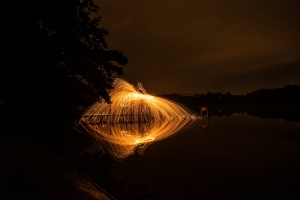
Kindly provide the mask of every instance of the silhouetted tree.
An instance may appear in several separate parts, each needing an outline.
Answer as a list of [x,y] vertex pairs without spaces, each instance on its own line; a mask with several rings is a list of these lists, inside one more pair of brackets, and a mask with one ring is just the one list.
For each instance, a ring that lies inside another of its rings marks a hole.
[[233,95],[229,92],[223,94],[219,92],[216,93],[208,92],[205,94],[199,94],[195,93],[194,95],[183,96],[179,94],[163,95],[165,97],[169,98],[174,99],[188,106],[195,105],[192,107],[197,109],[195,110],[198,111],[200,107],[195,107],[196,105],[200,106],[207,105],[235,105],[258,104],[300,104],[300,85],[296,84],[294,85],[287,85],[282,88],[266,89],[261,89],[248,93],[245,95]]
[[16,117],[29,121],[42,121],[46,124],[54,124],[69,123],[78,116],[77,110],[99,100],[109,101],[108,90],[112,88],[113,76],[123,74],[122,67],[127,63],[127,59],[122,52],[115,50],[109,50],[105,38],[108,34],[107,30],[99,26],[100,17],[91,18],[89,14],[97,12],[98,8],[91,0],[16,0],[12,1],[8,0],[1,3],[1,49],[0,86],[0,100],[5,108]]
[[246,98],[248,102],[248,103],[257,104],[277,104],[292,103],[296,104],[300,102],[300,86],[296,84],[297,85],[287,85],[282,88],[266,89],[260,89],[256,91],[251,92],[247,94],[246,93]]

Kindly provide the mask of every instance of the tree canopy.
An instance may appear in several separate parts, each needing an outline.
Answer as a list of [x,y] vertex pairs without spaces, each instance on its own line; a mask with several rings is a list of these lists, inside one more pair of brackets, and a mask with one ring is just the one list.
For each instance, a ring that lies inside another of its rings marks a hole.
[[77,110],[99,100],[109,101],[108,91],[111,89],[114,75],[123,75],[123,67],[127,62],[127,58],[119,50],[109,50],[105,38],[109,32],[100,26],[100,17],[91,18],[91,13],[97,12],[98,8],[92,0],[21,0],[1,2],[1,43],[0,94],[1,105],[11,112],[17,112],[26,116],[31,116],[33,121],[42,118],[50,123],[63,123],[70,122],[78,115]]

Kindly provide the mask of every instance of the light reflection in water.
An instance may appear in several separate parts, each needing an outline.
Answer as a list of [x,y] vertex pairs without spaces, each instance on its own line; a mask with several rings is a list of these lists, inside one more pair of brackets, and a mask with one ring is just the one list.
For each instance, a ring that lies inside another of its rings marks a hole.
[[116,79],[114,83],[114,90],[110,93],[112,104],[107,104],[102,102],[98,102],[86,110],[79,123],[85,130],[95,138],[99,146],[106,152],[110,154],[117,159],[122,159],[134,153],[136,150],[141,154],[148,145],[155,141],[160,141],[185,129],[192,125],[198,118],[194,113],[184,106],[169,100],[147,94],[145,90],[140,83],[139,83],[137,88],[121,79]]

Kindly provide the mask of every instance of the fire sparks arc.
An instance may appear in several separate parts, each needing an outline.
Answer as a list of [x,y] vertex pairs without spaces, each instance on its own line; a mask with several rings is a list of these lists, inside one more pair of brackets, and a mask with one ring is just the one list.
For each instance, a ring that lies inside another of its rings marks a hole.
[[160,141],[185,129],[192,125],[198,117],[192,111],[180,104],[167,99],[147,94],[141,83],[136,87],[121,79],[115,79],[114,84],[114,88],[110,93],[112,103],[108,104],[104,102],[98,102],[89,107],[84,113],[79,122],[80,126],[87,132],[93,136],[96,140],[98,145],[106,152],[110,154],[117,159],[123,159],[137,151],[142,154],[145,148],[154,141]]

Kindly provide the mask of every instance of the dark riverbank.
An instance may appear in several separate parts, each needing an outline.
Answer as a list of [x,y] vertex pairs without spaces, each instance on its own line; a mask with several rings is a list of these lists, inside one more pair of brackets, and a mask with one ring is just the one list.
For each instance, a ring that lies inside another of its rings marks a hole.
[[149,189],[137,183],[128,185],[125,181],[116,181],[113,175],[114,165],[115,161],[108,155],[101,152],[95,145],[94,141],[90,136],[73,130],[57,132],[52,132],[46,129],[39,132],[34,131],[29,133],[20,130],[22,126],[11,127],[11,123],[1,124],[0,139],[0,189],[1,199],[100,199],[136,199],[145,198],[151,194]]
[[87,200],[104,199],[110,200],[105,194],[98,189],[85,178],[74,170],[60,157],[37,145],[30,138],[25,136],[23,132],[9,131],[2,128],[0,136],[0,193],[1,199],[31,199],[83,199]]

